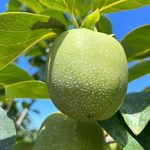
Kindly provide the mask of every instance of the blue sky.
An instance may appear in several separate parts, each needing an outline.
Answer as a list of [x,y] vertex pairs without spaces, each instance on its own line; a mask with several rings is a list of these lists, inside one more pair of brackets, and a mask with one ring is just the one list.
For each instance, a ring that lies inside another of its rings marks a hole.
[[[146,24],[150,24],[150,6],[146,6],[148,7],[145,7],[129,11],[125,11],[117,13],[107,15],[111,21],[113,25],[113,31],[116,36],[119,40],[123,39],[124,36],[128,33],[136,28],[137,28]],[[39,115],[34,114],[36,113],[31,112],[29,113],[32,119],[33,125],[33,127],[39,128],[41,124],[46,117],[53,112],[57,111],[56,107],[53,105],[51,101],[47,100],[39,100],[31,107],[34,109],[36,109],[40,111],[42,113]],[[150,75],[147,75],[143,77],[130,83],[128,86],[128,93],[134,92],[138,92],[142,90],[146,87],[150,86]],[[0,3],[0,13],[4,12],[6,9],[6,7],[5,7],[8,1],[9,0],[1,0]],[[19,61],[19,65],[27,71],[29,71],[30,68],[29,64],[27,64],[25,60],[20,62]],[[134,63],[130,64],[129,63],[129,67],[133,65]],[[32,74],[32,69],[31,72]]]

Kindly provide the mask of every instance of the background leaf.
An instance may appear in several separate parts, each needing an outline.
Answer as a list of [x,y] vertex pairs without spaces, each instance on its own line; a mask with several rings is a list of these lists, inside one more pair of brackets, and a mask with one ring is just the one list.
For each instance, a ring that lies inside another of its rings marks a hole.
[[31,76],[21,68],[20,69],[17,65],[13,64],[10,64],[4,68],[0,70],[0,83],[6,84],[10,84],[19,82],[29,80],[33,80],[33,77]]
[[142,132],[142,131],[145,127],[148,122],[149,122],[150,118],[150,92],[141,92],[139,93],[135,93],[127,95],[126,99],[123,105],[120,110],[126,123],[132,131],[133,133],[137,135]]
[[96,23],[96,27],[98,31],[104,33],[108,34],[112,34],[112,25],[109,19],[105,16],[100,16],[100,20]]
[[37,0],[18,0],[20,3],[25,4],[25,5],[36,13],[39,14],[43,11],[44,11],[44,8],[42,4],[38,2],[40,1]]
[[150,92],[150,87],[148,87],[144,89],[144,92]]
[[122,3],[109,7],[101,12],[106,13],[111,13],[120,11],[133,9],[145,6],[146,5],[150,5],[150,0],[126,0],[126,1],[124,0],[93,0],[93,6],[92,6],[94,10],[98,8],[103,9],[109,5],[120,1],[120,2],[122,1]]
[[66,27],[67,28],[71,23],[67,18],[65,14],[64,13],[64,12],[56,10],[45,9],[41,14],[51,16],[51,17],[56,19],[60,22],[64,24]]
[[13,150],[13,147],[15,143],[16,137],[16,132],[14,122],[8,117],[6,112],[1,108],[0,109],[0,149],[3,150]]
[[47,16],[38,15],[27,13],[21,13],[17,12],[19,13],[8,13],[0,14],[0,51],[1,49],[0,58],[0,69],[1,69],[7,65],[28,49],[34,45],[38,42],[46,38],[52,38],[56,37],[56,29],[55,31],[45,26],[48,24],[49,17]]
[[23,81],[25,82],[21,82],[14,84],[13,84],[6,86],[6,97],[9,98],[30,98],[34,99],[39,98],[43,99],[47,99],[51,98],[49,96],[47,87],[45,83],[40,81]]
[[91,11],[92,8],[91,3],[92,5],[92,0],[75,0],[75,2],[74,11],[79,20],[86,16],[90,9]]
[[128,61],[132,61],[138,59],[147,57],[147,53],[149,57],[150,55],[150,37],[149,39],[150,31],[150,25],[146,25],[144,26],[143,26],[134,30],[127,35],[123,40],[122,42],[121,42],[123,46],[125,49],[125,50],[127,57]]
[[22,6],[20,2],[17,0],[9,0],[9,2],[7,6],[7,11],[14,12],[12,11],[16,12],[21,10],[21,6]]
[[37,45],[35,46],[29,49],[31,50],[27,51],[27,54],[26,52],[25,57],[28,56],[36,56],[34,57],[40,56],[45,54],[45,50],[39,45]]
[[147,74],[150,73],[150,60],[145,60],[147,61],[143,61],[137,64],[130,68],[129,69],[129,80],[128,78],[129,82],[130,82],[134,80],[140,78],[138,77],[142,77],[142,76]]
[[132,136],[124,127],[119,119],[115,116],[112,117],[112,118],[99,122],[100,124],[112,138],[116,140],[116,142],[117,142],[122,146],[124,150],[145,150],[142,147]]

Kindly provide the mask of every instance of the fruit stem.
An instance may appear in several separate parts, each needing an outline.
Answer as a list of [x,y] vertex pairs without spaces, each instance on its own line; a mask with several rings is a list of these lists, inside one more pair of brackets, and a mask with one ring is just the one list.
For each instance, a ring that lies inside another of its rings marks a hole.
[[79,28],[79,26],[76,19],[75,18],[74,14],[72,13],[70,13],[70,15],[74,24],[76,28]]
[[75,18],[74,13],[73,15],[73,10],[70,10],[70,9],[67,2],[65,1],[67,0],[64,0],[65,6],[66,4],[67,11],[69,14],[76,28],[79,28],[79,26],[76,19]]
[[127,1],[128,0],[121,0],[116,2],[115,2],[105,6],[106,7],[102,7],[100,10],[99,8],[99,12],[101,12],[111,7],[119,4]]

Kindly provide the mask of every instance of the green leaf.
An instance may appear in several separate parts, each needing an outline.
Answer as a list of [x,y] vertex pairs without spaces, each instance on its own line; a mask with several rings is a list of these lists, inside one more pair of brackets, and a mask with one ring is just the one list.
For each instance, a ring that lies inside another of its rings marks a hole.
[[[68,12],[73,13],[74,6],[75,2],[75,0],[63,0],[66,6]],[[55,0],[53,0],[53,1],[54,1]]]
[[17,82],[29,80],[33,80],[33,78],[25,71],[17,66],[18,65],[12,64],[10,64],[4,68],[0,70],[0,83],[7,84],[17,83]]
[[7,7],[7,11],[14,12],[12,11],[16,12],[21,10],[22,4],[17,0],[9,0],[8,6]]
[[[8,7],[11,7],[9,8],[10,10],[8,11],[20,11],[22,7],[21,8],[22,4],[23,4],[34,12],[42,15],[47,15],[51,17],[56,19],[66,25],[67,28],[69,24],[69,21],[66,16],[65,16],[63,12],[59,11],[61,12],[55,10],[51,10],[46,7],[39,2],[40,1],[34,0],[10,0]],[[21,6],[20,7],[20,8],[17,7]]]
[[0,58],[0,69],[1,69],[17,58],[19,56],[30,48],[38,42],[47,38],[55,38],[58,32],[58,30],[54,30],[48,26],[50,24],[48,16],[39,15],[27,13],[23,13],[17,12],[19,13],[6,13],[0,14],[0,51],[1,49]]
[[34,150],[34,144],[33,143],[21,142],[19,143],[17,143],[14,148],[14,150]]
[[44,49],[42,48],[38,45],[38,46],[33,47],[24,55],[27,56],[35,56],[35,57],[44,55]]
[[96,23],[96,27],[99,33],[100,32],[108,34],[112,34],[112,25],[109,19],[105,16],[101,16],[99,21]]
[[18,0],[19,2],[25,4],[25,5],[36,13],[40,14],[43,10],[44,12],[44,7],[41,5],[42,4],[37,1],[39,0]]
[[145,92],[150,92],[150,87],[148,87],[143,90]]
[[[61,29],[63,32],[66,28],[65,25],[58,20],[52,17],[50,17],[47,23],[42,23],[38,25],[37,24],[37,28],[42,28],[40,27],[47,28],[54,28]],[[48,39],[51,40],[53,39]]]
[[91,30],[95,30],[94,29],[96,22],[98,22],[100,18],[100,14],[98,9],[96,10],[92,13],[86,17],[82,25],[82,28],[86,28]]
[[91,4],[92,4],[92,0],[75,0],[74,11],[79,20],[81,19],[82,21],[82,18],[86,16],[90,9],[91,10],[92,9]]
[[129,69],[129,82],[133,81],[134,80],[139,78],[140,77],[150,73],[150,60],[145,60],[147,61],[143,61],[135,65]]
[[74,4],[75,0],[39,0],[41,3],[51,9],[53,9],[66,12],[67,10],[68,13],[72,13],[73,12]]
[[132,131],[133,133],[137,135],[142,132],[142,131],[148,122],[149,122],[150,118],[150,92],[141,92],[139,93],[135,93],[127,95],[126,99],[123,105],[120,110],[124,119],[126,123]]
[[47,15],[58,20],[58,21],[62,23],[67,27],[72,23],[68,20],[68,19],[64,13],[64,12],[56,10],[46,9],[40,14]]
[[140,58],[140,57],[144,58],[144,56],[148,57],[147,56],[148,53],[150,57],[150,37],[149,39],[150,31],[150,25],[146,25],[144,26],[143,26],[134,30],[127,35],[123,40],[122,42],[121,42],[125,50],[127,57],[128,61],[132,61]]
[[6,112],[1,108],[0,109],[0,149],[3,150],[13,150],[13,147],[15,143],[16,139],[16,132],[14,122],[8,117]]
[[0,83],[0,101],[3,101],[5,98],[5,89],[4,85]]
[[[45,63],[45,59],[44,61],[41,57],[33,57],[35,58],[31,58],[29,61],[31,65],[36,67],[40,67],[41,65],[45,65],[46,61]],[[37,73],[39,73],[38,71]],[[39,69],[40,69],[41,68],[39,68]],[[44,73],[44,72],[43,71],[43,73]],[[34,73],[34,75],[35,75],[35,74]],[[38,79],[37,78],[37,80],[38,80]]]
[[23,109],[28,108],[29,108],[30,104],[31,103],[28,103],[25,101],[22,102],[22,107]]
[[111,13],[120,11],[133,9],[141,7],[148,5],[150,5],[150,0],[93,0],[93,6],[92,6],[94,10],[98,8],[99,8],[101,12],[106,13]]
[[31,98],[35,99],[38,98],[47,99],[51,98],[49,96],[47,87],[45,83],[40,81],[23,81],[25,82],[21,82],[14,84],[13,84],[6,86],[6,97],[9,98]]
[[137,139],[142,146],[143,146],[145,150],[149,150],[150,148],[150,123],[149,123],[142,132],[137,138]]
[[119,119],[115,116],[112,117],[112,118],[99,122],[100,124],[112,138],[122,146],[124,150],[145,150],[142,147],[132,136],[124,127]]

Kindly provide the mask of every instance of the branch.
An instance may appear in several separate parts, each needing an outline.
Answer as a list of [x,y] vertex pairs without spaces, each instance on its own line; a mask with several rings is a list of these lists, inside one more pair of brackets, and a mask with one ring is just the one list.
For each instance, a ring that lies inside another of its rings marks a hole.
[[108,135],[108,137],[107,135],[105,139],[107,144],[115,143],[115,141],[112,137]]
[[21,125],[29,110],[32,105],[35,101],[33,99],[29,106],[22,111],[19,117],[16,122],[16,125],[19,126]]
[[76,28],[79,28],[79,26],[75,18],[73,13],[70,14],[70,15],[74,24]]

